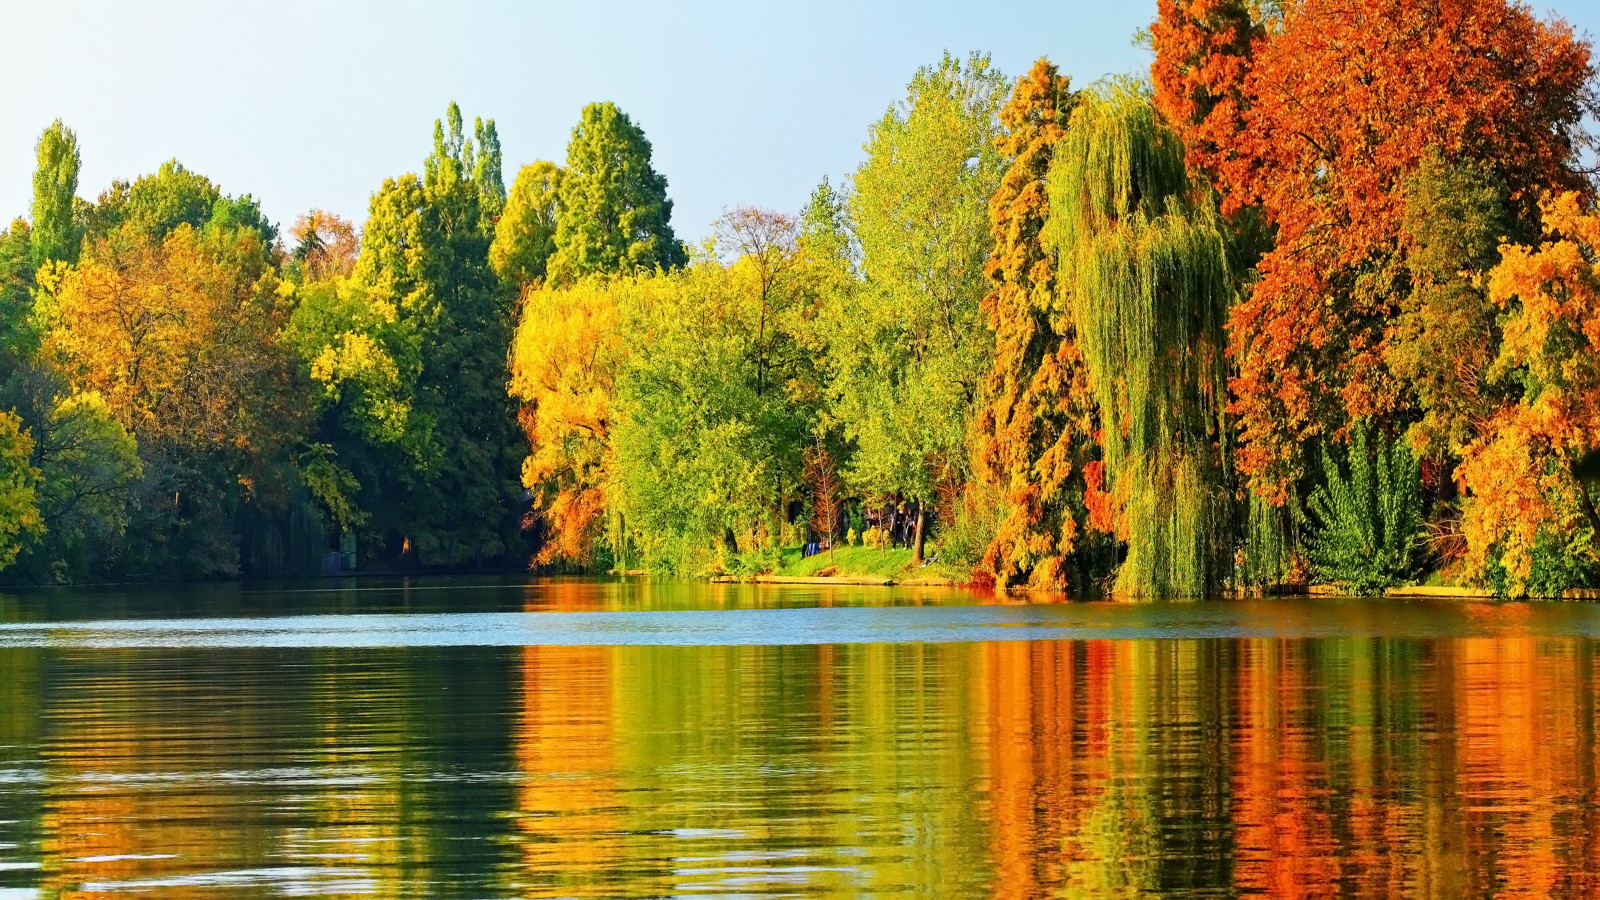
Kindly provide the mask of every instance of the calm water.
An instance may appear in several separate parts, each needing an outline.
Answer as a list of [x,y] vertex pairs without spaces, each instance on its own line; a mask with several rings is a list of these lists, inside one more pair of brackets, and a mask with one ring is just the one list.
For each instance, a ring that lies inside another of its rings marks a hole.
[[47,898],[1127,896],[1592,896],[1600,892],[1600,774],[1596,730],[1600,607],[1313,601],[1153,605],[1020,605],[960,591],[443,581],[270,591],[230,586],[162,592],[89,591],[0,597],[0,900]]

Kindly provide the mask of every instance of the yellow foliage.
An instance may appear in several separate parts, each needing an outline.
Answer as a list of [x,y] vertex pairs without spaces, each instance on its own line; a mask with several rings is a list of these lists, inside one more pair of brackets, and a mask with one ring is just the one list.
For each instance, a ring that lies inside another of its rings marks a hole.
[[1456,476],[1468,495],[1463,521],[1469,565],[1482,572],[1496,546],[1516,592],[1531,572],[1531,554],[1541,523],[1568,531],[1584,522],[1595,524],[1593,503],[1572,473],[1571,465],[1585,453],[1600,447],[1600,261],[1600,215],[1572,192],[1543,203],[1545,241],[1539,246],[1503,245],[1502,260],[1489,275],[1490,298],[1505,311],[1502,345],[1491,376],[1501,384],[1521,384],[1520,399],[1504,402],[1479,431],[1482,436],[1466,447]]

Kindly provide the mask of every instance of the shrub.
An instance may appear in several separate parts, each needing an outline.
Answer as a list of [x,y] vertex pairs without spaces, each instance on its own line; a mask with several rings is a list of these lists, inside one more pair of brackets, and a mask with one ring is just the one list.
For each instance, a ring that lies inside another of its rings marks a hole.
[[1379,595],[1385,588],[1406,584],[1412,575],[1422,532],[1421,466],[1403,441],[1372,440],[1370,427],[1364,422],[1355,428],[1342,467],[1334,452],[1324,454],[1325,484],[1313,492],[1308,503],[1310,532],[1305,548],[1314,573],[1318,578],[1357,595]]

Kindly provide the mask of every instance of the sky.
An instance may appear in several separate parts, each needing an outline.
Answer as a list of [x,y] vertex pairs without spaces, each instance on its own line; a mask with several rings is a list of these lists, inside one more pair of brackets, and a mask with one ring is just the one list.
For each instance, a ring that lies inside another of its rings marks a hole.
[[[173,157],[235,194],[254,194],[270,218],[286,226],[312,207],[364,222],[370,196],[385,178],[419,170],[431,147],[432,124],[454,100],[466,116],[496,119],[504,151],[507,186],[520,166],[542,158],[562,162],[572,127],[586,102],[613,101],[646,131],[674,202],[673,223],[681,239],[698,241],[724,209],[749,205],[795,213],[824,175],[838,183],[861,162],[868,126],[899,98],[915,70],[948,52],[984,51],[1010,77],[1046,54],[1078,83],[1147,70],[1151,56],[1132,40],[1154,15],[1154,1],[1097,3],[1074,0],[892,0],[745,0],[518,2],[511,0],[138,0],[0,0],[0,50],[11,84],[0,95],[0,214],[5,221],[28,212],[36,137],[57,117],[77,133],[83,162],[78,193],[91,201],[115,178],[134,179]],[[1600,2],[1561,0],[1534,10],[1567,19],[1581,33],[1600,34]]]

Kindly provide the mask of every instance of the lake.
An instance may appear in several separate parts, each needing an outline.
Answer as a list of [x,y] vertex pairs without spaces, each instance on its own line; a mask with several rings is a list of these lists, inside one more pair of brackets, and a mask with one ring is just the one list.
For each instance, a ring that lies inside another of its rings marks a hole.
[[1235,896],[1592,896],[1600,891],[1600,770],[1595,729],[1600,606],[1307,599],[1142,605],[1028,602],[957,590],[452,579],[323,583],[282,590],[238,585],[16,593],[0,600],[0,899],[358,897],[386,898]]

